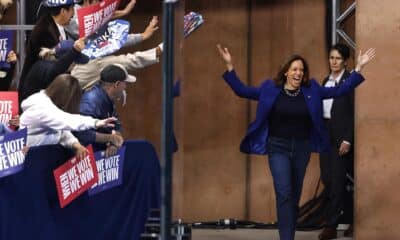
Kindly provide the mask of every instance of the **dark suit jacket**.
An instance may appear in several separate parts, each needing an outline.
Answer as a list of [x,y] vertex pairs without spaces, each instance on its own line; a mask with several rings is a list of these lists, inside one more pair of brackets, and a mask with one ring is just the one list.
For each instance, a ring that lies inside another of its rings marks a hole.
[[37,62],[39,59],[38,55],[42,47],[49,48],[53,48],[59,43],[60,39],[60,33],[58,29],[56,24],[50,15],[47,14],[41,17],[38,21],[31,33],[29,40],[27,41],[26,52],[26,56],[21,74],[19,86],[24,83],[24,79],[35,62]]
[[[339,146],[341,142],[345,140],[349,142],[353,145],[354,139],[354,89],[350,93],[336,98],[333,101],[331,112],[331,120],[329,121],[328,128],[331,139]],[[350,75],[349,71],[345,71],[342,77],[339,82],[339,86],[340,85],[347,81]],[[323,80],[323,86],[329,80],[329,76]]]
[[19,102],[20,103],[31,95],[39,91],[48,87],[58,75],[65,73],[76,58],[80,57],[80,52],[79,52],[73,48],[55,61],[43,60],[36,61],[28,73],[25,78],[24,84],[21,84],[18,90]]
[[[268,152],[266,145],[268,137],[269,124],[268,121],[271,110],[281,90],[281,86],[276,86],[272,80],[265,80],[260,87],[253,87],[245,86],[239,79],[234,71],[224,73],[223,77],[228,84],[238,96],[258,101],[255,121],[249,127],[240,147],[241,151],[245,153],[264,154]],[[350,92],[364,80],[363,76],[357,72],[353,72],[348,79],[342,84],[336,87],[321,87],[316,80],[311,80],[311,87],[301,87],[308,108],[311,116],[313,125],[310,142],[312,147],[312,151],[317,152],[324,152],[329,151],[330,147],[328,135],[323,119],[322,108],[322,99],[334,98],[348,94]]]

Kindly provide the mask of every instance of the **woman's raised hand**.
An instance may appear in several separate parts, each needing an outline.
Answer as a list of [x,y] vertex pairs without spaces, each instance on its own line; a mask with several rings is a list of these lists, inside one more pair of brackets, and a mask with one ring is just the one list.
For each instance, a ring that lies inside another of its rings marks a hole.
[[369,48],[363,55],[361,51],[362,50],[360,50],[355,69],[355,71],[360,72],[364,66],[374,58],[376,54],[376,52],[374,48]]
[[230,55],[228,48],[224,47],[224,48],[219,44],[217,44],[217,48],[219,52],[222,59],[226,65],[228,70],[229,71],[233,70],[234,66],[233,68],[231,53]]

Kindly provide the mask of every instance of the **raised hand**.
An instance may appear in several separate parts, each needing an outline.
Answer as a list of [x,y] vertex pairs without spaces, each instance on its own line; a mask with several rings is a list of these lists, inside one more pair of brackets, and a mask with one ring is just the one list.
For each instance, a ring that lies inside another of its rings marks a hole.
[[112,19],[116,19],[127,15],[132,11],[136,3],[136,0],[130,0],[127,4],[125,8],[122,10],[116,10],[113,15],[112,18]]
[[158,25],[158,18],[157,16],[153,16],[151,20],[145,30],[142,34],[143,41],[151,37],[154,33],[160,27],[156,26]]
[[224,47],[224,48],[219,44],[217,44],[217,48],[222,59],[226,65],[229,71],[231,71],[233,69],[232,58],[231,54],[229,52],[228,48]]
[[364,66],[374,58],[376,54],[376,52],[374,48],[369,48],[363,55],[360,49],[360,51],[357,59],[357,63],[356,66],[355,71],[360,72]]

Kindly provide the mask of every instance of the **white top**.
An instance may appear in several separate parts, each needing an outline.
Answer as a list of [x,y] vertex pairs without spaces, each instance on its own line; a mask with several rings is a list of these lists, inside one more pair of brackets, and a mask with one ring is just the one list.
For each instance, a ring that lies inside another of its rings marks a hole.
[[56,25],[60,33],[60,39],[59,39],[60,41],[65,40],[67,40],[66,34],[63,26],[62,26],[57,23],[56,24]]
[[137,51],[137,52],[120,55],[111,55],[99,58],[94,59],[85,64],[75,64],[71,71],[71,75],[78,79],[80,85],[84,90],[94,85],[100,78],[100,74],[102,69],[107,66],[111,64],[122,64],[129,73],[133,71],[159,62],[159,59],[156,54],[156,48],[153,48],[145,51]]
[[34,146],[54,144],[60,144],[65,147],[72,148],[72,143],[79,142],[70,131],[80,131],[95,128],[95,123],[96,119],[90,117],[77,114],[71,114],[63,111],[57,107],[45,93],[44,90],[32,95],[23,101],[21,105],[23,112],[20,118],[20,127],[23,128],[27,127],[28,129],[27,146]]
[[[326,119],[330,119],[331,117],[331,111],[333,102],[333,98],[329,98],[331,99],[327,99],[323,100],[323,117]],[[333,78],[332,73],[329,77],[328,80],[325,84],[324,86],[327,87],[333,87],[338,84],[343,75],[345,71],[345,69],[343,69],[341,73],[335,78]]]

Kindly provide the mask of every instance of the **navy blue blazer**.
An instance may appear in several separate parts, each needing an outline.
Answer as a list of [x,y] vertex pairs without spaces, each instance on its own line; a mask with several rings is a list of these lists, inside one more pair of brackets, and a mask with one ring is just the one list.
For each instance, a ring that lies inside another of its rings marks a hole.
[[[273,80],[266,80],[258,87],[252,87],[244,85],[237,76],[235,70],[223,73],[223,78],[236,94],[240,97],[246,98],[258,101],[256,112],[256,117],[255,121],[251,123],[244,138],[241,143],[240,150],[245,153],[264,154],[268,154],[267,144],[269,128],[269,114],[281,90],[281,86],[276,86]],[[347,81],[340,85],[335,87],[326,87],[320,86],[316,80],[312,79],[309,87],[302,86],[301,90],[304,96],[308,109],[310,113],[313,125],[311,132],[311,137],[310,141],[313,152],[321,152],[328,151],[330,147],[329,142],[328,134],[323,121],[322,104],[322,100],[328,98],[335,98],[349,93],[357,86],[364,81],[364,76],[354,71],[350,75]]]

